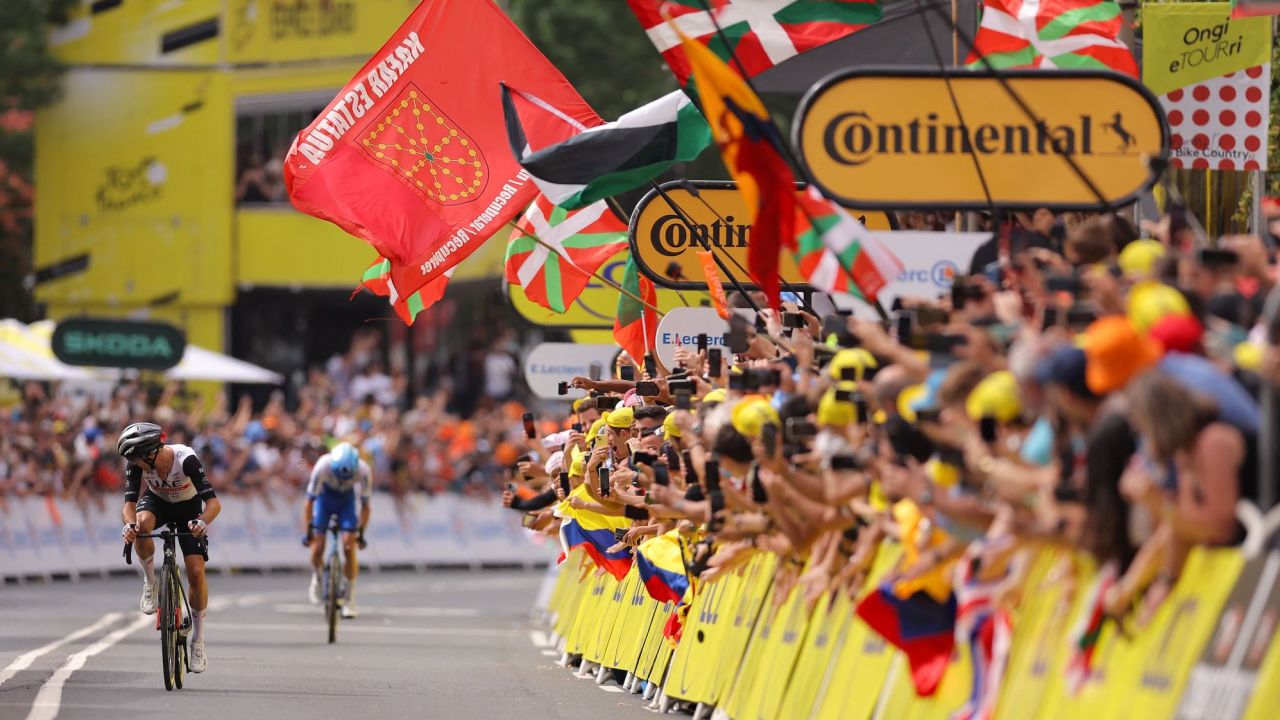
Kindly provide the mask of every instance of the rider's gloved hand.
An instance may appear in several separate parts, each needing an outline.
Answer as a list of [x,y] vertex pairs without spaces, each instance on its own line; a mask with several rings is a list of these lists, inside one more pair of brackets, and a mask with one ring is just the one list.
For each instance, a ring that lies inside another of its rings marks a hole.
[[125,542],[132,543],[136,540],[138,529],[137,523],[129,523],[124,525],[122,532],[122,536]]
[[207,523],[202,519],[197,518],[197,519],[189,521],[188,526],[193,536],[197,538],[202,538],[206,535],[207,529]]
[[312,543],[314,539],[314,528],[308,525],[306,532],[302,541],[303,547],[309,547]]
[[357,542],[359,549],[363,550],[367,547],[367,543],[364,536],[364,529],[358,529]]

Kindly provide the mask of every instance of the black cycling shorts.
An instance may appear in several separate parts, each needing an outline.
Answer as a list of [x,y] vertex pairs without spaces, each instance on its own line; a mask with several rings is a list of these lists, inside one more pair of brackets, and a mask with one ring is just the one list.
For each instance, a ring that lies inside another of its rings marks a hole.
[[[156,518],[154,531],[159,531],[170,523],[176,523],[180,532],[189,532],[188,523],[198,517],[203,508],[203,502],[199,496],[179,502],[169,502],[160,498],[148,489],[142,494],[136,505],[136,512],[150,511]],[[178,542],[183,556],[199,555],[208,561],[208,550],[206,541],[189,536],[178,536]]]

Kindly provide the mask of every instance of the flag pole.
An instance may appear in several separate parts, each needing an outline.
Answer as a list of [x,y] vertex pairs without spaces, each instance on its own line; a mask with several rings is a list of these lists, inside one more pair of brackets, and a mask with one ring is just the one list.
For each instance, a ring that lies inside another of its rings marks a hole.
[[[571,262],[567,265],[580,272],[595,278],[600,281],[657,313],[660,317],[666,315],[658,308],[595,271],[590,272]],[[544,241],[535,234],[523,229],[514,223],[512,226],[515,230],[551,252],[558,255],[559,251]]]
[[[604,199],[610,207],[630,226],[630,214],[627,213],[615,196],[609,196]],[[688,301],[679,289],[671,288],[675,293],[685,307],[691,307]]]

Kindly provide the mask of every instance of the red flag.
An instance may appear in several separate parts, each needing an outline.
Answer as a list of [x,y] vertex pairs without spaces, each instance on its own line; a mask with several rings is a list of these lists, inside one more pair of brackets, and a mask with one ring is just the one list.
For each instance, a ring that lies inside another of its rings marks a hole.
[[708,291],[717,314],[723,319],[727,321],[729,317],[727,297],[720,279],[717,266],[711,251],[706,250],[695,253],[700,260],[708,286]]
[[330,221],[370,244],[392,264],[390,281],[399,296],[407,297],[457,264],[529,205],[538,191],[510,152],[501,99],[500,82],[509,82],[536,94],[582,124],[592,127],[603,122],[556,69],[490,0],[425,0],[309,127],[298,134],[286,160],[285,177],[292,201],[301,211]]

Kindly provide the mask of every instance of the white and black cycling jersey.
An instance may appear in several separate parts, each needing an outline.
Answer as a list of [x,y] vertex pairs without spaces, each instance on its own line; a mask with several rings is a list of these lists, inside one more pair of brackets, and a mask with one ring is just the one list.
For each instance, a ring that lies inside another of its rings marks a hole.
[[124,498],[126,502],[137,502],[144,480],[148,491],[160,499],[174,503],[189,500],[198,496],[204,501],[216,496],[214,491],[205,474],[204,469],[194,450],[187,445],[168,445],[174,452],[174,461],[166,477],[162,478],[152,470],[145,470],[131,463],[126,470]]

